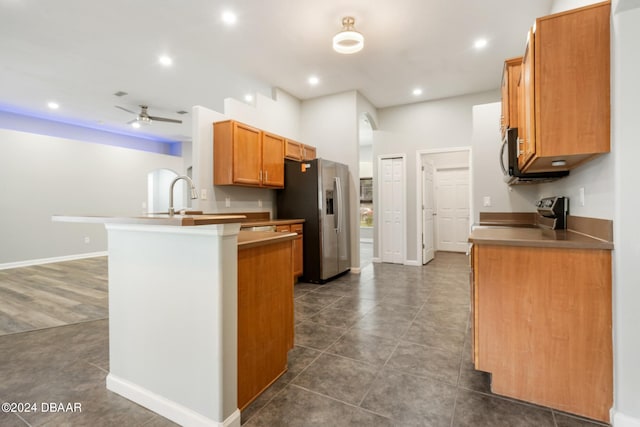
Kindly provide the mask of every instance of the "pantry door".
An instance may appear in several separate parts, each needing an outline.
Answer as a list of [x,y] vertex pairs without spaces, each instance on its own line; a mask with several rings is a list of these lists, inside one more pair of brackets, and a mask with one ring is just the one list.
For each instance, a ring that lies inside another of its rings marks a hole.
[[382,216],[380,247],[382,262],[404,264],[404,235],[405,219],[404,196],[405,174],[404,158],[381,158],[379,161],[381,178],[380,195],[380,209]]

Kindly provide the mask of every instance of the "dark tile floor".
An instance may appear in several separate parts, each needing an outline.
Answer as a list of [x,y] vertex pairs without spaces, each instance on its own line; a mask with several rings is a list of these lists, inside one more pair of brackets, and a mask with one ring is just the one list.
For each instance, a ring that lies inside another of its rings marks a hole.
[[[249,426],[516,426],[593,427],[597,424],[548,409],[490,395],[488,375],[472,370],[468,335],[469,297],[467,258],[463,255],[439,253],[435,260],[423,268],[384,264],[366,264],[360,275],[346,275],[326,285],[297,284],[295,289],[296,345],[289,355],[289,370],[242,413],[243,425]],[[20,414],[0,412],[0,426],[174,426],[171,422],[107,390],[104,383],[108,368],[108,325],[106,319],[77,324],[0,336],[0,401],[5,402],[79,402],[83,406],[80,413],[24,412]]]

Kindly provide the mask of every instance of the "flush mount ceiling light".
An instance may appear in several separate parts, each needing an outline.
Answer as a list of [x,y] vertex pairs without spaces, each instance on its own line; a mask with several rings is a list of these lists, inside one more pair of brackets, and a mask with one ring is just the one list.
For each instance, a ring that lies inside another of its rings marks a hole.
[[59,104],[58,103],[54,101],[49,101],[47,105],[49,109],[55,110],[59,108]]
[[315,86],[319,84],[319,78],[316,76],[311,76],[308,78],[308,82],[311,86]]
[[352,54],[362,50],[364,43],[364,38],[361,33],[354,30],[355,18],[348,16],[342,19],[342,23],[343,27],[342,31],[337,34],[333,37],[333,49],[337,52],[343,54]]

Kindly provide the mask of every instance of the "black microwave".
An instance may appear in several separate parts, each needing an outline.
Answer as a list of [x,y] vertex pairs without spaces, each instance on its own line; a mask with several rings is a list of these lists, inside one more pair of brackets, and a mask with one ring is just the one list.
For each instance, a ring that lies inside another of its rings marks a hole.
[[568,175],[569,171],[540,172],[532,173],[526,173],[519,170],[518,163],[518,141],[517,128],[507,129],[500,151],[500,165],[504,175],[504,180],[508,185],[529,184],[533,184],[554,181]]

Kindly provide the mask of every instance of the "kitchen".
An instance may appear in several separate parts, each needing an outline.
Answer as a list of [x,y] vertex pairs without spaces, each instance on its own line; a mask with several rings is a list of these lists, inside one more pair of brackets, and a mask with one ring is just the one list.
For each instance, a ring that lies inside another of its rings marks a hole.
[[[613,122],[612,153],[601,157],[571,173],[564,181],[543,185],[532,191],[530,202],[545,195],[565,194],[572,200],[578,200],[579,189],[585,187],[585,207],[572,204],[572,212],[578,215],[614,219],[616,254],[616,271],[614,323],[616,334],[614,352],[620,373],[616,377],[616,401],[633,417],[637,393],[633,362],[637,349],[634,345],[636,334],[629,329],[635,322],[633,277],[637,277],[632,257],[636,250],[633,242],[624,237],[637,235],[633,215],[637,203],[633,197],[632,161],[636,148],[624,142],[634,128],[632,100],[626,101],[637,87],[632,75],[617,66],[624,65],[624,70],[633,69],[634,50],[632,40],[636,40],[632,20],[633,10],[626,11],[622,1],[619,14],[613,11],[614,27],[614,52],[623,52],[614,63],[612,94],[613,98]],[[479,116],[488,108],[476,107],[476,115],[471,116],[472,107],[498,101],[494,92],[460,97],[431,103],[418,104],[413,107],[399,107],[380,112],[371,112],[378,117],[380,133],[405,131],[410,128],[424,140],[456,140],[455,145],[460,145],[475,133],[473,129],[482,127],[484,123]],[[486,169],[474,167],[474,201],[476,214],[487,209],[480,206],[483,196],[490,195],[493,202],[492,210],[499,211],[518,210],[508,204],[520,190],[509,191],[501,182],[501,173],[497,168],[495,146],[474,148],[473,155],[481,159],[486,156],[487,162],[473,163],[491,165]],[[306,103],[298,123],[304,123],[305,127],[322,127],[323,123],[314,123],[314,119],[320,112],[331,119],[343,116],[353,116],[367,106],[357,93],[353,92]],[[209,192],[220,191],[220,195],[208,201],[217,208],[219,202],[224,209],[225,195],[229,196],[232,208],[256,205],[261,193],[244,193],[208,187]],[[352,166],[357,160],[357,147],[347,147],[346,156],[342,147],[326,147],[322,139],[301,139],[306,143],[320,147],[320,156],[328,158],[348,157]],[[428,109],[439,114],[448,125],[446,131],[440,127],[430,128],[417,119]],[[194,146],[194,151],[201,150],[205,154],[197,157],[203,162],[207,162],[210,146]],[[379,152],[398,152],[398,146],[386,148],[384,140],[378,147]],[[10,208],[2,212],[10,218],[26,214]],[[415,259],[415,244],[407,244],[407,259]],[[412,146],[407,142],[408,165],[415,163]],[[208,186],[211,179],[196,178],[199,187]],[[344,130],[345,134],[353,134],[356,126],[348,123]],[[43,180],[28,194],[39,194]],[[78,233],[79,248],[85,250],[81,232]],[[146,177],[133,174],[135,181],[144,183]],[[408,194],[416,194],[410,190],[414,180],[408,177]],[[124,182],[118,185],[123,191],[132,184]],[[132,196],[131,204],[139,205],[140,199]],[[251,114],[251,110],[237,103],[236,110],[245,109]],[[92,186],[87,186],[84,194],[89,198]],[[54,237],[43,242],[43,246],[56,241]],[[68,205],[63,208],[67,212],[74,211],[73,206]],[[343,137],[342,132],[329,138],[338,139]],[[12,241],[20,241],[21,237],[10,235]],[[112,205],[104,213],[117,211]],[[282,134],[296,135],[284,130],[279,130]],[[448,111],[455,111],[450,118],[446,115]],[[43,258],[48,255],[44,254],[30,258]],[[491,175],[495,178],[495,185],[491,185]],[[61,235],[72,231],[69,227]],[[13,182],[9,176],[4,182]],[[416,212],[410,206],[407,212]],[[216,115],[203,110],[203,114]],[[112,197],[122,197],[118,192]],[[235,116],[249,122],[242,116]]]

